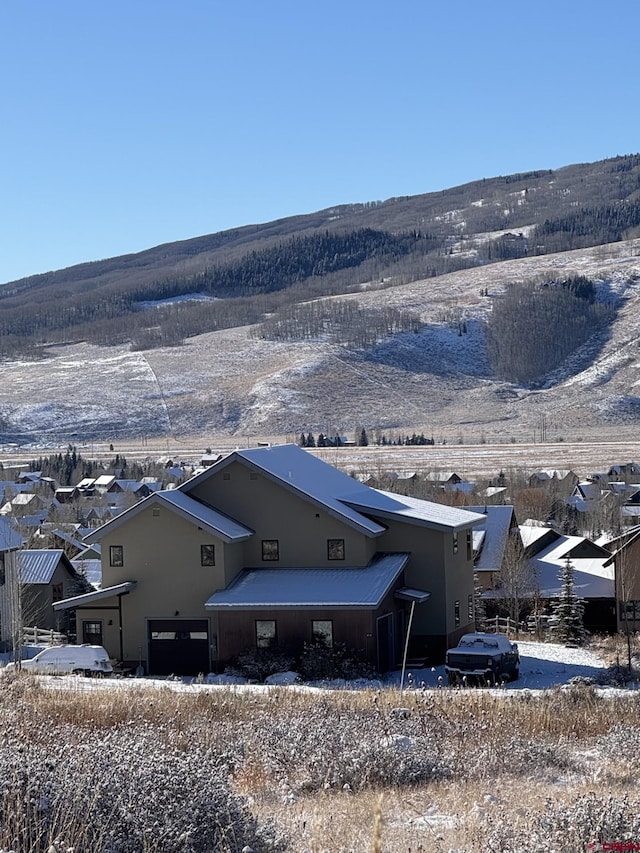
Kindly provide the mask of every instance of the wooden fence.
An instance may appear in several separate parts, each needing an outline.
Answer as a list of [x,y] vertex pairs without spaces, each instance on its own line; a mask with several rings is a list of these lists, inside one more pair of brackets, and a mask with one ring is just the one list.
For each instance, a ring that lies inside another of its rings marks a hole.
[[23,630],[23,645],[37,645],[41,644],[54,645],[63,645],[68,643],[68,637],[61,633],[52,630],[35,627],[25,627]]

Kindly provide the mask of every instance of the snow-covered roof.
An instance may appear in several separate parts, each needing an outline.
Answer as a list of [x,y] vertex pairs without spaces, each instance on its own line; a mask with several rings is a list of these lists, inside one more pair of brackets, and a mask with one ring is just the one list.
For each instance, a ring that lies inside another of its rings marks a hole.
[[177,513],[190,522],[202,527],[226,542],[241,541],[250,537],[254,533],[251,529],[229,517],[207,506],[176,489],[155,492],[86,536],[85,542],[90,543],[100,540],[106,533],[110,532],[142,511],[154,505],[164,506]]
[[348,475],[296,445],[280,445],[236,451],[198,474],[179,487],[179,491],[188,494],[193,487],[235,461],[240,461],[250,468],[277,482],[288,489],[302,495],[315,504],[346,523],[369,536],[377,536],[384,533],[385,528],[358,512],[341,499],[348,494],[362,494],[372,491]]
[[464,509],[365,487],[364,491],[344,496],[341,500],[362,511],[386,519],[394,519],[440,530],[453,532],[475,526],[484,521],[485,515]]
[[375,609],[382,601],[402,572],[410,556],[407,552],[378,553],[366,567],[346,568],[252,569],[243,570],[228,588],[214,593],[204,605],[209,610],[276,608],[280,609],[293,608],[297,609],[322,607],[334,609],[349,608]]
[[[586,541],[583,537],[569,536],[561,536],[558,540],[532,558],[532,564],[541,596],[545,598],[560,596],[562,586],[560,575],[568,556],[577,546]],[[600,556],[578,557],[570,557],[574,571],[575,593],[584,598],[614,598],[614,570],[612,565],[607,565],[611,556],[603,552]]]
[[104,474],[95,479],[94,484],[96,487],[101,488],[99,487],[105,488],[112,484],[116,479],[115,475],[108,475]]
[[56,611],[68,609],[73,609],[86,606],[96,601],[128,593],[135,589],[137,585],[137,581],[127,581],[116,585],[76,596],[53,603],[53,610]]
[[556,537],[560,535],[547,525],[538,526],[536,525],[523,524],[519,526],[520,535],[525,548],[529,547],[543,537],[551,533],[555,533]]
[[[474,536],[474,552],[480,552],[475,562],[476,571],[499,571],[502,566],[505,549],[509,538],[509,533],[514,524],[514,515],[513,506],[502,506],[468,507],[469,511],[485,514],[486,518],[476,526],[473,532]],[[481,532],[485,534],[482,538],[475,536]],[[513,535],[519,536],[519,531]]]

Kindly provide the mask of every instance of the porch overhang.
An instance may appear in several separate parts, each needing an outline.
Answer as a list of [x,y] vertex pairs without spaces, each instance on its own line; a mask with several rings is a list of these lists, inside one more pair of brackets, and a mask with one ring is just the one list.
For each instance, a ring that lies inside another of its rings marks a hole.
[[108,598],[119,597],[128,594],[135,589],[138,582],[134,580],[118,584],[113,586],[83,594],[59,601],[53,604],[54,611],[60,611],[85,607],[89,607],[95,602]]

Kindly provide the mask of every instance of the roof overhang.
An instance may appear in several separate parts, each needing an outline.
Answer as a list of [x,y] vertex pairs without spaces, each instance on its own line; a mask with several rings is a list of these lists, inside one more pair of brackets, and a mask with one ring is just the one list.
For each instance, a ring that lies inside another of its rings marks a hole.
[[420,604],[427,602],[431,597],[431,593],[426,591],[405,587],[406,588],[401,588],[395,591],[394,596],[396,598],[404,601],[408,601]]
[[113,586],[83,594],[56,602],[53,605],[54,611],[90,607],[94,602],[109,598],[117,597],[128,594],[135,589],[137,585],[137,581],[128,581]]

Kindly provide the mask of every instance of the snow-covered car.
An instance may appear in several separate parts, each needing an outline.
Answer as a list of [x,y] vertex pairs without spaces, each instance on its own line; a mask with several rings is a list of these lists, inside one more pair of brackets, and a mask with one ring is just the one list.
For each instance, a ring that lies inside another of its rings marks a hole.
[[517,644],[510,641],[506,635],[489,633],[470,633],[462,636],[457,647],[446,651],[445,669],[448,677],[449,684],[461,683],[465,679],[470,683],[493,684],[508,680],[516,680],[519,676],[520,658]]
[[[85,644],[82,645],[66,645],[46,647],[32,658],[21,661],[21,668],[26,671],[41,674],[63,675],[71,673],[75,674],[105,676],[114,672],[107,652],[102,646]],[[15,663],[8,663],[6,669],[9,671],[15,668]]]

